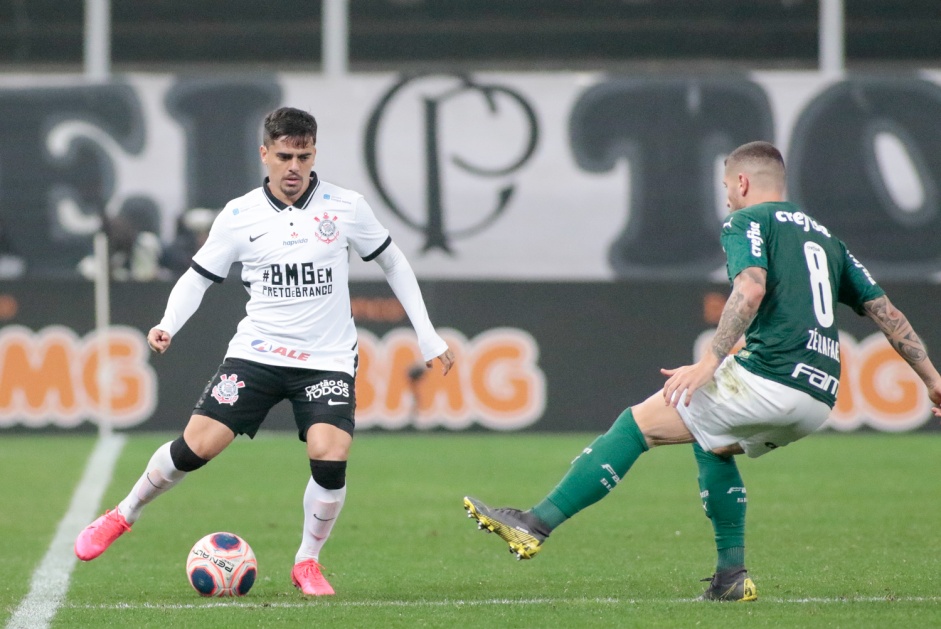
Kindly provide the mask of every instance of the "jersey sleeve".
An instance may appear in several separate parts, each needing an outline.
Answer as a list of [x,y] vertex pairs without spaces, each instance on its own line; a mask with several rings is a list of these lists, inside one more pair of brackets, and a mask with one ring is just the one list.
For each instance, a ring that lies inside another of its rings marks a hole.
[[237,253],[230,223],[231,212],[227,206],[216,218],[213,223],[206,241],[200,249],[194,254],[191,267],[199,274],[217,283],[222,282],[227,275],[231,266],[237,258]]
[[205,292],[212,282],[192,268],[186,271],[179,279],[171,291],[163,318],[155,327],[165,331],[173,337],[182,328],[185,323],[197,310]]
[[387,248],[391,242],[389,231],[379,222],[370,206],[363,197],[358,197],[355,203],[355,216],[353,232],[348,239],[351,245],[360,257],[366,261],[372,261]]
[[386,276],[388,283],[405,310],[417,335],[423,359],[427,361],[439,356],[448,349],[447,343],[438,335],[432,325],[414,272],[403,254],[393,242],[376,259]]
[[728,275],[730,282],[746,268],[753,267],[768,268],[767,248],[765,239],[768,231],[767,225],[763,225],[755,216],[740,209],[728,217],[722,226],[721,243],[726,254]]
[[844,255],[843,271],[839,286],[838,301],[847,305],[860,315],[865,315],[863,304],[885,294],[884,290],[880,287],[863,264],[859,262],[841,241],[840,245]]

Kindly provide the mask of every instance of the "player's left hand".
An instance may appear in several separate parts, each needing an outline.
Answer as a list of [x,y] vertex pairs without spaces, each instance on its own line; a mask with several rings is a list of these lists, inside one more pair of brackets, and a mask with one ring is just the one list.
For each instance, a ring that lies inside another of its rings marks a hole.
[[929,389],[928,393],[933,405],[931,409],[932,413],[937,417],[941,418],[941,383],[938,383],[937,385]]
[[[449,348],[436,358],[442,363],[442,375],[447,375],[456,360],[451,349]],[[431,368],[433,365],[433,359],[425,362],[426,368]]]

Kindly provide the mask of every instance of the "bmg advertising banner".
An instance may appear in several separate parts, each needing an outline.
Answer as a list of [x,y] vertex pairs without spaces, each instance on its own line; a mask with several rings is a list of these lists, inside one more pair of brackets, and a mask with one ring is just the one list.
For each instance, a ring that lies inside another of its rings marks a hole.
[[[725,286],[703,282],[432,282],[422,282],[430,314],[457,356],[457,365],[446,378],[435,369],[426,370],[404,311],[384,283],[356,282],[352,287],[354,316],[359,328],[360,366],[356,377],[358,430],[487,430],[604,431],[624,408],[658,392],[664,382],[658,368],[690,364],[708,343],[728,292]],[[160,318],[171,286],[167,283],[115,284],[113,325],[103,339],[94,330],[91,308],[93,286],[72,280],[0,283],[0,316],[6,323],[0,330],[0,428],[8,430],[92,429],[107,419],[115,428],[179,431],[221,360],[248,298],[243,288],[231,279],[207,292],[201,308],[177,335],[165,355],[152,354],[146,346],[145,332]],[[836,431],[937,429],[923,385],[870,322],[840,307],[840,352],[842,367],[837,403],[827,427]],[[932,325],[941,286],[886,285],[892,298],[923,331],[927,347],[941,347],[941,338]],[[289,404],[276,405],[265,428],[294,430]],[[256,349],[302,359],[302,349],[259,342]],[[110,365],[103,382],[98,360],[105,354]]]

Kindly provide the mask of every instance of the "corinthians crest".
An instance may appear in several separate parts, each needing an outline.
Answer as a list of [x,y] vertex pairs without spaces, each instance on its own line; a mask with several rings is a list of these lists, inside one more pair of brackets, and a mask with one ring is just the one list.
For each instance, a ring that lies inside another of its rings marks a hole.
[[339,232],[335,223],[337,216],[330,217],[328,213],[324,212],[322,217],[313,217],[317,224],[317,233],[314,235],[321,241],[328,244],[336,240],[339,235]]
[[245,383],[238,380],[238,376],[235,374],[228,375],[222,374],[220,378],[220,382],[213,388],[211,393],[218,403],[233,405],[239,397],[238,392],[239,389],[245,387]]

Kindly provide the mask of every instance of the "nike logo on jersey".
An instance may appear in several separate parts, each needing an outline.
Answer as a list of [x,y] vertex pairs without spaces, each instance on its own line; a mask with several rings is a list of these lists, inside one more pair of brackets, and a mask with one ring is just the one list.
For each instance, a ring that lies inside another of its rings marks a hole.
[[250,242],[253,242],[260,238],[268,233],[269,232],[266,232],[257,236],[251,236],[250,234],[249,238]]
[[339,405],[347,405],[348,403],[349,402],[336,401],[332,399],[328,400],[328,405],[332,406]]

